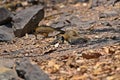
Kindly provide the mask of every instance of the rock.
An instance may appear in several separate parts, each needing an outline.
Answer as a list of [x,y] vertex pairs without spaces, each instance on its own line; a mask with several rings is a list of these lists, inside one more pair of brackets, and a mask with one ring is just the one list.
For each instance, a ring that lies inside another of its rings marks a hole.
[[71,24],[66,21],[56,21],[58,22],[53,22],[55,23],[51,24],[52,27],[57,28],[65,26],[69,26]]
[[90,0],[92,1],[91,4],[90,8],[97,7],[98,5],[98,0]]
[[[72,17],[70,20],[72,25],[76,25],[76,27],[83,29],[84,27],[84,29],[89,27],[94,24],[97,23],[97,19],[96,21],[94,20],[83,21],[80,19],[76,17]],[[80,25],[81,25],[81,26],[80,27]]]
[[108,3],[108,0],[90,0],[91,6],[90,8],[99,7],[97,6],[102,6]]
[[92,1],[91,4],[91,8],[100,6],[105,5],[107,6],[110,5],[114,6],[117,2],[120,2],[119,0],[90,0]]
[[77,38],[79,37],[75,38],[71,38],[68,42],[70,43],[68,44],[75,45],[80,44],[84,44],[88,42],[88,39],[82,38]]
[[10,41],[12,38],[12,36],[8,33],[2,30],[0,30],[0,41]]
[[44,73],[38,66],[34,65],[33,66],[27,58],[25,58],[23,59],[18,62],[16,62],[16,69],[18,76],[26,80],[50,80],[47,74]]
[[105,21],[101,23],[102,25],[107,26],[113,26],[108,22]]
[[0,25],[11,22],[12,18],[12,13],[3,7],[0,7]]
[[119,0],[109,0],[107,4],[108,5],[113,5],[113,6],[118,2],[120,2]]
[[[112,26],[113,26],[117,27],[120,27],[120,19],[116,19],[118,20],[114,20],[110,22]],[[117,28],[119,29],[120,29],[120,28]]]
[[76,0],[79,2],[89,2],[89,0]]
[[24,36],[26,33],[31,33],[33,31],[34,27],[38,26],[38,23],[41,22],[39,21],[43,19],[44,15],[44,10],[42,6],[38,5],[39,6],[33,6],[29,8],[27,8],[18,12],[16,12],[16,14],[13,18],[14,23],[13,24],[15,36],[20,37]]
[[[9,59],[5,59],[4,57],[2,58],[0,58],[0,66],[4,66],[4,67],[12,69],[14,66],[14,60]],[[5,55],[2,53],[1,53],[1,54]]]
[[35,5],[36,5],[40,2],[37,0],[27,0],[28,3]]
[[11,69],[4,67],[0,67],[0,80],[20,80],[17,75],[15,71]]
[[0,26],[0,41],[11,41],[15,36],[13,31],[11,27],[10,29],[10,24],[8,25],[4,25]]
[[99,14],[99,18],[106,18],[115,16],[119,15],[119,12],[115,11],[106,11],[104,12]]

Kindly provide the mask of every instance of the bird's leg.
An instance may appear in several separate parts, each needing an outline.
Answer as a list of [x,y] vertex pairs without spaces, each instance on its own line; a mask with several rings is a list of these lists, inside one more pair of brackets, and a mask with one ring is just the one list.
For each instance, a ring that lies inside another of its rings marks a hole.
[[37,37],[37,33],[34,33],[36,41],[37,39],[38,41]]

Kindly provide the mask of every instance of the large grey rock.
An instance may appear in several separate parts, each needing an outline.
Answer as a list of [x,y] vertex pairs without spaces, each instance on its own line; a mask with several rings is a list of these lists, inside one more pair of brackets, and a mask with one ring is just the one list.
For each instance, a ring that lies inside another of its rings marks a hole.
[[0,41],[11,41],[15,36],[12,28],[8,27],[8,25],[4,25],[0,26]]
[[10,22],[11,22],[12,18],[12,13],[3,7],[0,7],[0,25]]
[[32,65],[28,59],[26,58],[21,59],[19,62],[16,62],[16,70],[19,77],[26,80],[50,80],[50,79],[47,74],[46,74],[36,65]]
[[19,11],[21,12],[16,12],[16,14],[13,18],[13,23],[14,21],[13,25],[15,36],[20,37],[24,36],[26,33],[31,33],[34,28],[35,27],[39,25],[37,24],[41,21],[39,20],[42,20],[44,16],[44,10],[42,6],[38,5],[37,6],[33,6],[29,8],[27,8],[23,10]]

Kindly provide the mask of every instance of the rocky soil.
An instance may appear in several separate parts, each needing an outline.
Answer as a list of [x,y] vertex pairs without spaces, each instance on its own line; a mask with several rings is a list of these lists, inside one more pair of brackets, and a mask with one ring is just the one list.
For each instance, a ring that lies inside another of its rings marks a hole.
[[[14,13],[3,18],[0,19],[1,24],[0,25],[0,80],[120,80],[120,23],[120,4],[119,0],[94,0],[98,2],[83,2],[84,0],[55,0],[51,1],[47,0],[40,0],[37,5],[33,2],[14,0],[13,3],[18,1],[24,6],[12,9],[10,7],[6,9],[9,10],[8,14]],[[79,32],[80,37],[81,37],[88,41],[84,43],[82,42],[73,42],[76,44],[70,44],[66,42],[62,44],[57,43],[53,45],[49,44],[54,41],[56,32],[49,34],[49,38],[41,38],[41,34],[38,34],[38,39],[36,40],[34,35],[31,30],[38,25],[47,25],[55,28],[65,26],[62,30],[66,31],[67,30],[75,30]],[[6,0],[0,0],[0,5],[4,6],[11,2],[3,2]],[[5,28],[7,27],[5,26],[11,23],[10,27]],[[13,37],[9,37],[9,35],[15,35]],[[33,7],[35,6],[40,6],[40,8]],[[29,16],[23,16],[27,14]],[[34,15],[37,16],[34,19]],[[3,9],[0,10],[4,12]],[[21,18],[20,16],[25,17]],[[18,26],[17,27],[12,26]],[[32,0],[27,0],[30,1]]]

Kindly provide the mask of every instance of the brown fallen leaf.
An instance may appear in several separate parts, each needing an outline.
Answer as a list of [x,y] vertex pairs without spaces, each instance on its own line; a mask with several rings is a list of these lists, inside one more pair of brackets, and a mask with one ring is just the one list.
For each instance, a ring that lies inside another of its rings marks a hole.
[[82,57],[88,59],[98,58],[103,55],[99,54],[101,53],[88,53],[90,54],[86,53],[88,54],[84,53],[83,52]]

